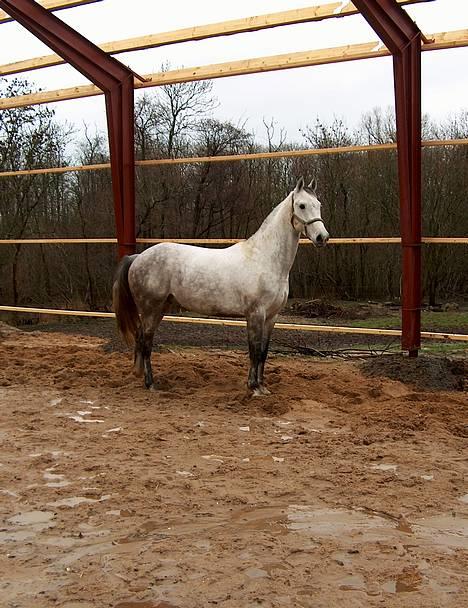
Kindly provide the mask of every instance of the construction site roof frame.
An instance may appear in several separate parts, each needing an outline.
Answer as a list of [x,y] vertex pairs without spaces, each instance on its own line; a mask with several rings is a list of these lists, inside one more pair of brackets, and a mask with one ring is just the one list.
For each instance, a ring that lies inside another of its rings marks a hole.
[[[250,65],[246,68],[243,61],[233,70],[234,63],[205,66],[205,72],[200,68],[190,69],[191,74],[182,77],[180,69],[177,74],[152,75],[137,86],[152,86],[235,75],[388,55],[393,54],[400,195],[400,223],[403,252],[402,335],[402,347],[413,356],[417,356],[420,345],[421,271],[421,42],[424,41],[423,51],[468,45],[468,31],[441,33],[430,39],[424,36],[400,5],[434,0],[355,0],[354,4],[336,3],[335,16],[344,16],[359,11],[377,33],[388,49],[379,46],[369,49],[362,45],[352,45],[354,52],[349,53],[350,45],[340,54],[338,49],[325,49],[329,54],[325,57],[322,49],[320,57],[311,56],[314,52],[256,59],[262,63],[266,58],[268,65],[253,65],[254,60],[246,60]],[[283,14],[284,22],[265,21],[262,25],[260,17],[253,17],[250,29],[242,29],[246,24],[229,22],[224,31],[215,31],[220,24],[212,24],[211,31],[192,33],[188,39],[194,40],[321,19],[332,10],[332,4],[309,8],[316,10],[314,15],[301,21],[298,15],[287,17]],[[0,101],[0,109],[100,94],[94,86],[37,94],[41,97],[26,96]],[[123,209],[119,220],[116,204],[116,220],[119,243],[119,253],[126,252],[125,248],[135,246],[134,206],[133,211],[133,236],[128,229]],[[112,133],[125,126],[125,120],[132,121],[127,103],[117,108],[119,114],[127,118],[120,121],[108,110],[109,138],[112,146]],[[152,39],[141,42],[142,48],[175,43],[167,38],[165,42]],[[12,73],[23,70],[17,63],[2,67]],[[16,5],[24,3],[35,4],[32,0],[17,0]],[[13,3],[6,0],[0,0],[0,7]],[[111,52],[122,52],[129,49],[122,47]],[[184,29],[171,33],[183,36]],[[121,43],[139,44],[131,39]],[[131,168],[133,174],[135,165],[132,158]],[[133,97],[133,78],[130,85]],[[50,56],[40,60],[51,61]],[[323,9],[320,17],[318,9]],[[433,239],[423,239],[428,243]]]
[[133,127],[134,107],[134,88],[133,84],[134,72],[103,51],[39,4],[31,0],[0,0],[0,7],[19,23],[50,48],[61,55],[66,61],[101,89],[105,94],[114,201],[114,207],[117,237],[119,242],[119,256],[134,253],[136,248],[135,237],[135,198],[134,131]]

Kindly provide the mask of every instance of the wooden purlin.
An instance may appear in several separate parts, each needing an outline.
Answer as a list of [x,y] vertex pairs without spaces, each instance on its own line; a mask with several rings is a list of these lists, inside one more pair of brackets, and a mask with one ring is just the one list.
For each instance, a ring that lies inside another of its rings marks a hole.
[[[327,333],[336,333],[368,335],[377,335],[393,337],[401,337],[401,330],[393,329],[364,328],[345,326],[336,326],[289,323],[278,322],[274,325],[276,329],[285,330],[305,331]],[[0,311],[9,312],[19,312],[33,314],[40,314],[105,318],[113,319],[115,317],[114,313],[41,308],[20,307],[12,306],[0,306]],[[178,316],[166,315],[162,321],[169,322],[208,325],[230,326],[237,327],[246,327],[246,322],[242,320],[236,320],[216,318],[202,318],[183,316]],[[464,341],[468,342],[468,334],[458,334],[442,332],[426,332],[422,331],[420,336],[426,339],[457,341]]]
[[[248,161],[322,155],[346,154],[350,153],[387,151],[396,149],[396,143],[350,146],[327,148],[292,150],[273,152],[252,153],[233,155],[225,155],[202,157],[189,157],[139,160],[135,161],[135,165],[143,167],[179,164],[213,163],[226,162]],[[97,164],[30,169],[0,172],[0,177],[17,177],[29,175],[60,174],[71,172],[93,171],[110,169],[110,163]],[[440,140],[427,140],[421,142],[422,147],[435,147],[468,145],[468,138],[464,139]]]
[[[389,56],[390,52],[377,41],[366,43],[356,44],[310,51],[306,51],[214,64],[155,73],[144,76],[145,82],[135,81],[135,88],[145,88],[187,82],[220,78],[296,68]],[[63,89],[48,91],[10,98],[0,98],[0,110],[15,108],[99,95],[103,92],[95,85],[84,85]],[[436,33],[429,36],[434,41],[421,47],[423,51],[438,50],[468,46],[468,29],[456,31]]]
[[[36,0],[40,5],[47,9],[51,11],[56,11],[64,9],[71,8],[88,4],[93,3],[100,2],[103,0]],[[4,11],[0,9],[0,24],[13,21],[13,19]],[[64,63],[63,59],[61,59],[61,63]],[[0,74],[2,74],[1,70]]]
[[[277,27],[342,17],[353,15],[359,12],[350,1],[343,6],[343,2],[334,2],[326,4],[232,20],[171,31],[104,43],[98,46],[103,50],[111,54],[141,50],[179,43],[206,39],[216,37],[256,31]],[[0,75],[6,75],[58,65],[65,63],[61,57],[55,54],[37,57],[0,66]],[[434,0],[396,0],[403,5],[432,1]]]

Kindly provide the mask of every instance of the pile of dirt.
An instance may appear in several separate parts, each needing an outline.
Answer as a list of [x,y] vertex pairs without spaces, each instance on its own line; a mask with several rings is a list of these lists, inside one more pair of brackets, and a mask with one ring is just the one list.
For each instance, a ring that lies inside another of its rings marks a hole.
[[20,332],[20,330],[6,323],[2,322],[0,322],[0,338],[6,338],[19,332]]
[[383,376],[390,379],[399,381],[421,390],[458,390],[462,391],[468,389],[468,366],[466,361],[433,356],[429,357],[421,356],[417,358],[411,359],[401,354],[397,354],[368,359],[361,364],[361,369],[364,374],[373,377]]
[[354,320],[357,319],[364,319],[376,314],[380,315],[384,314],[388,311],[383,305],[368,303],[358,303],[352,305],[340,306],[342,305],[332,303],[324,299],[314,299],[312,300],[300,300],[292,301],[286,308],[283,313],[306,318],[330,318]]

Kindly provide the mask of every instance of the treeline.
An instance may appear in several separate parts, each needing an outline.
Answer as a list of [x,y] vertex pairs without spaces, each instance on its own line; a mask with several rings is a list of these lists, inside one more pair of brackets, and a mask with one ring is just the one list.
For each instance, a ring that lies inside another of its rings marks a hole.
[[[271,209],[290,192],[298,176],[317,176],[325,221],[332,237],[399,236],[399,217],[396,151],[386,151],[233,162],[179,164],[137,169],[137,228],[139,237],[188,238],[245,238],[254,232]],[[358,129],[352,130],[338,118],[328,125],[317,120],[301,131],[301,141],[291,143],[274,121],[264,122],[263,144],[242,125],[213,118],[217,104],[208,82],[169,85],[137,99],[135,113],[136,156],[140,159],[227,155],[257,152],[395,142],[394,114],[377,109],[364,115]],[[102,171],[0,178],[0,239],[19,239],[39,237],[107,237],[115,235],[110,171]],[[113,245],[25,245],[0,245],[0,301],[5,304],[106,309],[110,307],[110,291],[117,251]],[[398,300],[400,292],[400,247],[396,245],[336,245],[319,251],[310,246],[301,247],[291,278],[291,297]],[[76,133],[72,127],[59,123],[51,110],[43,106],[0,111],[0,171],[108,162],[107,136],[100,133]],[[468,149],[465,145],[423,149],[423,235],[428,236],[467,236]],[[468,255],[466,246],[426,245],[423,249],[425,299],[429,304],[468,296]],[[455,139],[468,137],[468,110],[437,125],[427,117],[423,124],[423,139]],[[23,79],[0,84],[1,97],[30,93],[33,87]],[[77,139],[76,153],[68,152]]]

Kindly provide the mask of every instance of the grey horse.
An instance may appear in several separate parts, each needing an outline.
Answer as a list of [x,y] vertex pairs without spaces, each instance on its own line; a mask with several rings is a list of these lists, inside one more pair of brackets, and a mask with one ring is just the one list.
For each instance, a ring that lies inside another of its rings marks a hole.
[[296,255],[300,236],[304,235],[319,247],[325,246],[330,236],[321,217],[321,204],[317,198],[315,178],[307,187],[301,177],[294,190],[269,214],[260,227],[249,239],[223,249],[206,248],[173,243],[163,243],[152,246],[140,254],[124,257],[118,267],[113,288],[113,304],[119,330],[128,344],[134,346],[134,371],[137,376],[144,376],[146,388],[154,388],[151,359],[154,334],[168,308],[174,301],[187,310],[201,314],[214,316],[246,317],[247,325],[250,362],[248,386],[256,397],[270,393],[263,383],[264,369],[271,335],[278,313],[287,301],[289,289],[289,274]]

